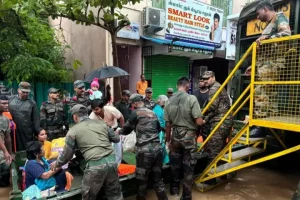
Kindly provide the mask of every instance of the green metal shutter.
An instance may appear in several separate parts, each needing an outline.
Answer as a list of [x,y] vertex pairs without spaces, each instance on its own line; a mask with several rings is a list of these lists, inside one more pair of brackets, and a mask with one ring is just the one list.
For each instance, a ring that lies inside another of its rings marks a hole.
[[[176,83],[179,77],[184,76],[188,77],[189,67],[189,59],[185,57],[171,56],[159,55],[155,55],[153,56],[145,57],[145,70],[150,71],[146,69],[151,69],[151,76],[153,92],[153,98],[157,98],[159,95],[166,94],[167,88],[171,87],[172,88],[176,91]],[[147,76],[145,72],[146,78]]]

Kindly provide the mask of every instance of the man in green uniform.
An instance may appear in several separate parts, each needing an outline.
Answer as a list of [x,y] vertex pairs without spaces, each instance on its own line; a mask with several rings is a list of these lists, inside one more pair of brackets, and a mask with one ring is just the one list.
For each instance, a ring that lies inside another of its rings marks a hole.
[[[172,195],[179,195],[180,185],[180,181],[181,169],[183,168],[184,177],[183,184],[183,191],[181,199],[184,200],[192,200],[192,195],[191,191],[192,189],[194,168],[197,161],[196,156],[196,132],[198,128],[197,125],[199,126],[203,124],[202,116],[199,104],[197,99],[194,95],[190,95],[187,93],[189,89],[190,84],[189,79],[185,77],[178,78],[177,84],[178,92],[173,95],[166,103],[165,108],[164,118],[166,122],[166,141],[170,146],[171,153],[170,154],[170,161],[172,176],[171,188],[170,189]],[[171,136],[171,127],[172,129],[172,139]]]
[[152,110],[154,109],[152,108],[154,108],[156,104],[154,100],[152,98],[153,92],[152,88],[148,87],[145,92],[146,94],[144,100],[144,106],[149,109]]
[[10,134],[9,119],[4,116],[3,112],[8,110],[8,99],[5,95],[0,95],[0,187],[5,187],[9,185],[10,183],[10,164],[12,160],[12,143]]
[[[271,1],[265,0],[257,4],[256,9],[257,18],[262,22],[268,23],[266,27],[263,31],[261,36],[256,41],[259,48],[257,52],[257,56],[255,78],[256,81],[292,81],[291,76],[289,77],[291,70],[293,71],[293,75],[298,81],[297,75],[298,69],[295,69],[296,64],[298,61],[298,56],[293,56],[290,58],[284,55],[293,46],[280,43],[276,43],[266,44],[261,47],[259,46],[263,40],[283,37],[291,35],[291,30],[289,24],[289,20],[283,12],[276,13]],[[283,93],[279,91],[289,91],[287,87],[279,86],[262,85],[255,88],[254,102],[255,102],[254,110],[253,114],[255,118],[260,118],[277,115],[280,109],[280,106],[287,104],[287,102],[279,102],[280,97]],[[256,127],[250,132],[250,137],[265,137],[266,133],[262,127]],[[246,69],[245,74],[251,76],[251,66]],[[285,113],[287,108],[282,108]],[[291,67],[295,68],[291,69]]]
[[127,122],[123,128],[118,132],[121,134],[128,135],[135,129],[137,139],[136,144],[136,176],[138,188],[137,200],[146,200],[147,188],[147,183],[151,170],[153,174],[154,188],[156,192],[158,200],[168,200],[165,190],[165,186],[162,177],[162,172],[163,152],[162,147],[160,143],[159,136],[161,129],[158,119],[154,112],[149,109],[144,107],[143,96],[139,94],[135,93],[130,96],[130,102],[134,105],[135,109],[131,114]]
[[83,105],[87,108],[90,113],[91,111],[89,95],[89,91],[88,93],[85,89],[85,85],[83,81],[81,80],[76,80],[73,85],[74,85],[74,88],[75,94],[70,101],[70,106],[71,108],[76,105],[78,104],[82,104]]
[[47,102],[43,102],[40,109],[40,121],[41,127],[45,129],[47,131],[48,139],[50,141],[57,138],[61,137],[65,137],[66,130],[68,130],[68,124],[66,116],[64,112],[64,106],[62,102],[58,100],[59,94],[59,90],[55,88],[50,88],[48,91],[49,95],[49,99]]
[[97,195],[103,186],[108,200],[119,200],[123,199],[121,188],[119,183],[117,165],[111,142],[116,143],[120,141],[119,136],[115,134],[113,130],[108,128],[104,121],[98,120],[93,120],[88,118],[88,112],[86,107],[80,104],[76,104],[71,110],[74,122],[77,124],[68,131],[66,138],[66,143],[62,155],[57,159],[58,160],[50,165],[53,170],[66,164],[72,157],[75,151],[75,143],[83,156],[87,163],[82,182],[82,199],[87,200],[92,200],[97,199]]

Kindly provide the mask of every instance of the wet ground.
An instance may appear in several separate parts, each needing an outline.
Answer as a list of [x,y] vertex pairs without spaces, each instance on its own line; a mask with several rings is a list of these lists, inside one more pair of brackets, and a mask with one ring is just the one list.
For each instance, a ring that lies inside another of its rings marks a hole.
[[[226,183],[222,184],[211,190],[201,193],[194,189],[193,192],[193,200],[291,200],[291,199],[296,188],[297,184],[300,179],[300,173],[296,173],[290,172],[286,173],[273,170],[262,167],[255,167],[244,169],[238,172],[237,177]],[[149,191],[147,199],[151,200],[155,200],[157,199],[154,191]],[[180,196],[169,196],[169,200],[179,200]],[[136,198],[132,197],[125,200],[133,200]],[[169,188],[167,191],[169,195]]]
[[[261,166],[256,166],[239,171],[236,178],[213,189],[204,193],[201,193],[196,190],[193,191],[193,200],[290,200],[296,188],[297,184],[300,179],[300,171],[290,170],[283,171],[274,170]],[[12,189],[10,188],[0,188],[0,200],[7,200],[9,192]],[[152,200],[156,200],[155,191],[149,191],[147,199]],[[168,200],[178,200],[181,198],[178,196],[170,196]],[[130,197],[125,200],[134,200],[136,197]],[[169,190],[167,190],[167,191],[169,195]]]

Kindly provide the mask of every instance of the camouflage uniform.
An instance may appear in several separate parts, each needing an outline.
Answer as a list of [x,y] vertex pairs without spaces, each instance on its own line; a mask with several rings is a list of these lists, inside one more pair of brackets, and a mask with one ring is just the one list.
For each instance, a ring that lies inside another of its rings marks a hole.
[[[289,70],[287,66],[291,65],[294,61],[289,57],[287,62],[286,59],[287,57],[283,55],[292,47],[285,46],[283,43],[273,43],[269,44],[264,44],[263,48],[259,48],[257,52],[256,71],[256,78],[260,81],[284,81],[288,78],[288,80],[293,80],[287,77],[290,72],[287,73],[284,71]],[[278,113],[278,95],[276,90],[279,90],[278,85],[276,88],[271,86],[265,85],[256,88],[254,98],[255,104],[254,111],[254,115],[258,117],[265,117],[270,114],[274,113]],[[267,36],[267,39],[277,38],[291,35],[291,32],[288,18],[284,14],[280,12],[274,17],[264,30],[261,36]],[[288,90],[284,88],[280,90]],[[292,70],[295,72],[295,69]]]
[[[66,143],[62,155],[57,160],[56,167],[60,167],[67,163],[72,157],[75,151],[75,144],[79,149],[87,163],[82,182],[82,199],[87,200],[92,200],[97,199],[98,194],[103,186],[108,200],[122,200],[123,198],[121,187],[119,182],[117,165],[111,142],[118,143],[120,140],[119,136],[115,134],[113,130],[108,128],[104,121],[95,120],[89,119],[87,116],[69,130],[66,137]],[[83,105],[77,104],[71,110],[72,114],[77,113],[82,109],[87,110]]]
[[[221,151],[225,146],[226,144],[226,140],[229,135],[233,125],[233,121],[231,113],[225,120],[223,123],[214,134],[208,142],[206,146],[204,148],[206,152],[207,152],[209,157],[209,161],[212,161]],[[210,132],[213,130],[222,119],[230,108],[230,102],[229,97],[225,89],[223,89],[223,90],[213,102],[211,106],[209,108],[204,119],[206,124],[209,124],[211,129]],[[221,86],[220,83],[216,82],[211,86],[209,88],[209,101],[210,101]],[[212,76],[213,72],[207,70],[204,74],[205,78],[210,78],[208,77]]]
[[[120,134],[130,134],[135,129],[137,139],[136,144],[136,176],[138,188],[137,200],[146,200],[147,190],[147,184],[150,172],[152,171],[153,175],[154,187],[158,200],[164,200],[168,199],[165,190],[165,186],[162,177],[162,172],[163,152],[162,147],[160,143],[159,137],[159,133],[161,130],[159,122],[154,112],[146,108],[138,108],[131,113],[130,117],[126,123],[122,130],[120,130]],[[130,98],[130,102],[135,102],[142,101],[142,96],[138,94],[133,94]]]
[[[71,100],[70,101],[70,108],[71,108],[76,105],[79,104],[83,105],[87,108],[90,113],[91,109],[90,102],[91,104],[89,97],[89,92],[86,91],[82,96],[75,94]],[[84,82],[80,80],[78,80],[74,82],[74,89],[75,87],[78,88],[85,87]]]
[[195,119],[202,117],[200,107],[196,97],[194,95],[190,95],[185,92],[179,91],[172,96],[166,103],[165,108],[164,118],[166,122],[170,122],[172,125],[171,148],[170,159],[170,163],[172,175],[171,189],[171,193],[179,194],[180,186],[180,178],[182,168],[184,174],[183,187],[182,200],[189,200],[193,197],[191,195],[192,185],[194,180],[193,176],[194,170],[195,165],[197,161],[196,156],[196,136],[197,126],[195,123]]
[[145,97],[144,100],[144,106],[149,109],[152,110],[154,109],[152,108],[154,108],[156,104],[154,100],[152,99],[150,99],[150,100]]
[[[62,102],[58,101],[54,103],[50,102],[52,101],[46,101],[48,102],[43,102],[43,103],[40,109],[40,121],[41,127],[47,131],[48,136],[48,140],[52,140],[61,137],[65,137],[66,131],[67,129],[68,131],[68,124],[66,116],[64,112],[64,106]],[[53,92],[58,92],[58,90],[54,88],[50,88],[48,93]]]
[[[0,187],[4,187],[9,186],[10,182],[10,165],[7,164],[5,160],[4,153],[1,149],[0,151]],[[10,136],[9,119],[2,115],[0,115],[0,139],[3,144],[5,144],[5,139],[9,134]],[[9,151],[8,148],[7,150]]]

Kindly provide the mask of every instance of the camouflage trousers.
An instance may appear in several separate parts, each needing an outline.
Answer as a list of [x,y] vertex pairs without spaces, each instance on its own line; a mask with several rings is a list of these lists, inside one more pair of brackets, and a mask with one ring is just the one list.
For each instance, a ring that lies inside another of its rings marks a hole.
[[[226,145],[226,140],[228,137],[232,128],[232,120],[225,120],[224,122],[214,134],[207,143],[208,144],[204,147],[204,151],[207,152],[209,161],[208,164],[219,154]],[[216,122],[210,124],[211,126],[211,131],[216,127],[218,123]]]
[[192,197],[192,187],[194,180],[193,176],[194,174],[194,168],[197,162],[196,155],[196,130],[188,130],[181,128],[173,128],[172,133],[171,146],[170,159],[170,163],[172,175],[171,190],[174,194],[179,194],[180,186],[180,179],[183,170],[184,177],[183,181],[183,185],[182,200],[190,200]]
[[152,170],[152,174],[154,183],[154,188],[156,192],[157,198],[159,200],[166,200],[168,199],[165,191],[165,185],[162,178],[162,172],[163,152],[162,147],[160,143],[152,143],[142,146],[138,146],[136,149],[136,178],[138,186],[138,189],[137,200],[146,200],[148,179],[150,173]]
[[88,161],[84,174],[82,184],[82,200],[96,200],[97,196],[100,191],[102,187],[104,187],[105,193],[108,200],[124,200],[122,193],[121,188],[119,181],[118,173],[117,164],[115,160],[115,155],[110,155],[101,159],[96,161]]

